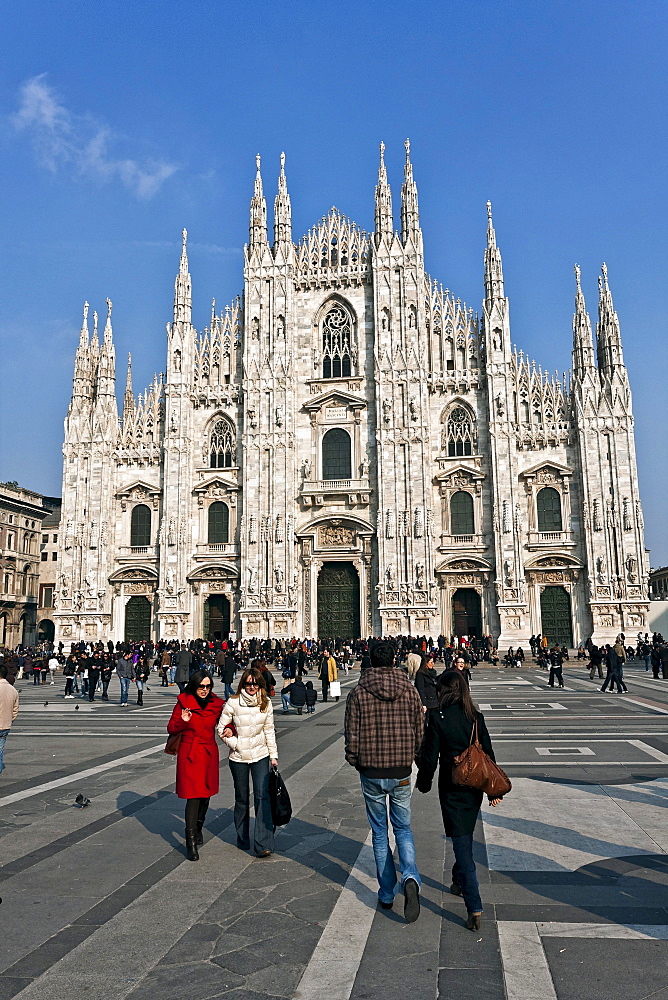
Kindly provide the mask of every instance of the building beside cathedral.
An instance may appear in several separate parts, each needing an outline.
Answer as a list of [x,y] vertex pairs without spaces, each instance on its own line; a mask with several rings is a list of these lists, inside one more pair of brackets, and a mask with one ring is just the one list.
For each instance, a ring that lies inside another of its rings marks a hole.
[[595,346],[577,267],[571,377],[550,376],[511,344],[509,306],[489,203],[481,316],[426,274],[416,188],[407,142],[398,233],[382,151],[375,195],[375,232],[368,234],[334,208],[296,244],[282,156],[270,239],[258,156],[242,295],[198,334],[191,322],[192,297],[185,231],[167,343],[166,375],[135,399],[129,364],[123,412],[117,410],[111,301],[100,338],[96,314],[90,336],[87,304],[75,359],[73,393],[65,424],[63,492],[56,594],[56,640],[237,636],[443,634],[493,635],[502,647],[526,643],[533,632],[570,646],[592,635],[599,642],[647,628],[647,562],[636,467],[631,393],[605,264],[600,277]]

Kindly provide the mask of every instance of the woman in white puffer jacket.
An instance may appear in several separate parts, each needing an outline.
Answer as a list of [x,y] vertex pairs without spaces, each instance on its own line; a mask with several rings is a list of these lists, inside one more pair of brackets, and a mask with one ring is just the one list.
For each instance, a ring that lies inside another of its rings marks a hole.
[[270,857],[274,848],[274,832],[268,788],[270,764],[276,766],[278,762],[272,703],[267,693],[261,670],[250,668],[242,673],[236,695],[228,699],[219,720],[217,731],[230,750],[229,763],[234,783],[235,797],[234,820],[237,833],[237,845],[244,850],[250,849],[250,780],[252,776],[255,817],[254,850],[257,857]]

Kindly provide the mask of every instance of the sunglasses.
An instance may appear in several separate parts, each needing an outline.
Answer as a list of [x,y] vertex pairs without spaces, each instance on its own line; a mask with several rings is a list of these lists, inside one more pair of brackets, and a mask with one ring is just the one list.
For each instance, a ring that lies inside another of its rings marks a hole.
[[246,682],[244,685],[245,688],[255,687],[259,687],[259,684],[256,682],[251,682],[253,681],[249,682]]
[[202,684],[198,685],[198,690],[211,690],[212,686],[211,684]]

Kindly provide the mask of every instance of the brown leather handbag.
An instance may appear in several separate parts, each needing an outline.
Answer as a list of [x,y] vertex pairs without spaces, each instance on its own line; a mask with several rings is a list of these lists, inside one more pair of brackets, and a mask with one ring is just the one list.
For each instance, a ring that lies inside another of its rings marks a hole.
[[178,733],[176,734],[172,734],[168,736],[164,750],[164,753],[176,757],[183,733]]
[[470,743],[467,749],[453,759],[452,780],[454,784],[478,789],[487,794],[489,798],[499,798],[511,791],[512,785],[504,771],[484,751],[478,737],[478,725],[476,716],[473,728]]

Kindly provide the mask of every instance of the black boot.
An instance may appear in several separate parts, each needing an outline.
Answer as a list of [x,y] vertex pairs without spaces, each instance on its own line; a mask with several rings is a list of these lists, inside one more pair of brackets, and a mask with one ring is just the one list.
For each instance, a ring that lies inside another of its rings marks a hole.
[[197,846],[203,846],[203,827],[209,804],[209,799],[201,799],[199,804],[198,815],[196,830],[196,840]]
[[187,859],[190,861],[195,861],[199,860],[199,854],[197,848],[197,834],[196,830],[186,829],[185,835]]

